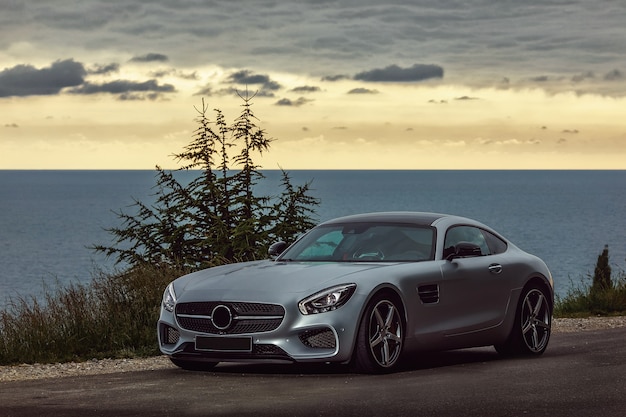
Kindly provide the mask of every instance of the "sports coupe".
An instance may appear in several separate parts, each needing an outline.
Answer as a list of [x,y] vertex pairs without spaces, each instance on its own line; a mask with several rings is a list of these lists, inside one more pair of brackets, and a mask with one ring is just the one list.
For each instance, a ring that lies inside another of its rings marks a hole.
[[176,365],[185,369],[209,369],[221,362],[258,362],[275,363],[322,362],[350,364],[354,372],[373,373],[390,372],[398,368],[404,358],[426,351],[455,349],[493,345],[501,354],[542,355],[549,343],[554,298],[552,277],[545,263],[537,257],[524,252],[485,224],[463,217],[432,213],[408,212],[389,212],[353,215],[323,222],[291,244],[276,242],[269,250],[270,259],[219,266],[186,275],[169,284],[164,293],[157,331],[160,349]]

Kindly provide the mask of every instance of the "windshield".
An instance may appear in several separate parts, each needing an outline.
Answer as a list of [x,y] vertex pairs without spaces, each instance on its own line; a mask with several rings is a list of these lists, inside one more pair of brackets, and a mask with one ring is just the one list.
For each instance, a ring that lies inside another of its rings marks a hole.
[[410,262],[434,259],[434,232],[432,228],[408,224],[370,223],[352,223],[348,224],[336,224],[320,226],[312,230],[281,255],[279,260],[286,261],[321,261],[350,262],[367,261]]

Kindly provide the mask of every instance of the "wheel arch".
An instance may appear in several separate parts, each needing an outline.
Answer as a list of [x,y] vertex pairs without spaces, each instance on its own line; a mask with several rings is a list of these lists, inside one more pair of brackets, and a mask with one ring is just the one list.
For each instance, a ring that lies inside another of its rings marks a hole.
[[552,312],[554,309],[554,291],[552,286],[548,282],[546,278],[537,275],[529,278],[523,288],[522,295],[525,291],[525,290],[532,286],[534,286],[544,291],[547,296],[548,300],[550,303],[550,308]]
[[[407,314],[407,310],[404,299],[401,295],[400,291],[397,287],[390,283],[383,283],[371,290],[362,306],[356,324],[361,323],[368,306],[374,298],[380,295],[387,295],[397,302],[401,312],[402,324],[404,329],[404,333],[406,336],[406,328],[408,319]],[[351,352],[351,358],[353,358],[357,344],[358,330],[354,335]]]
[[387,295],[393,298],[398,303],[401,310],[401,316],[403,321],[403,325],[406,326],[407,320],[407,310],[405,306],[405,302],[403,296],[402,298],[401,292],[397,287],[390,283],[385,283],[387,284],[382,284],[371,291],[364,304],[360,312],[359,321],[361,320],[368,304],[376,297],[383,294]]

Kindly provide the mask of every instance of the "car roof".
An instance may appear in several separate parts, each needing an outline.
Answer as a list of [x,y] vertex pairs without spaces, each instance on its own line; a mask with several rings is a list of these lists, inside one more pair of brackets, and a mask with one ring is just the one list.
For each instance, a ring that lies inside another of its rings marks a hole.
[[443,218],[454,218],[460,220],[464,220],[468,222],[473,222],[469,219],[465,219],[457,216],[451,216],[446,214],[423,212],[397,211],[393,212],[383,212],[356,214],[333,219],[322,223],[322,225],[326,225],[340,223],[367,223],[371,222],[378,223],[383,223],[387,222],[392,223],[407,223],[428,226]]

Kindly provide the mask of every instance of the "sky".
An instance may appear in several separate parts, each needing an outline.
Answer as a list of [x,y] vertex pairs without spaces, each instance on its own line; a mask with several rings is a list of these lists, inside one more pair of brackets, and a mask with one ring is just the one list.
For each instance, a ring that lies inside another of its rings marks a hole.
[[0,0],[0,169],[153,169],[156,165],[173,170],[178,166],[173,156],[192,140],[199,108],[205,103],[213,121],[218,108],[230,123],[242,112],[242,96],[247,92],[258,124],[273,141],[269,150],[255,160],[266,169],[626,169],[626,2],[619,0],[382,0],[293,0]]

